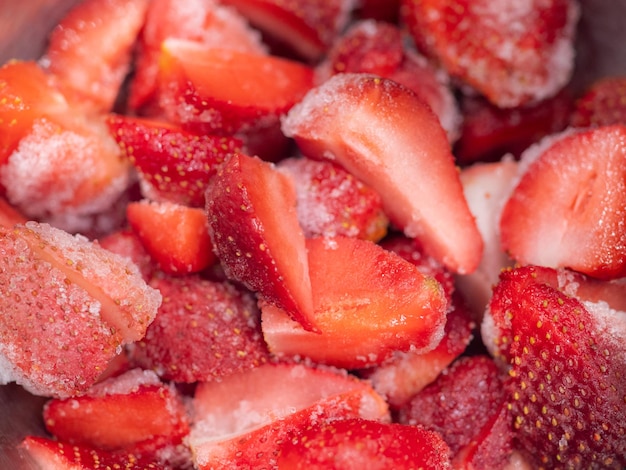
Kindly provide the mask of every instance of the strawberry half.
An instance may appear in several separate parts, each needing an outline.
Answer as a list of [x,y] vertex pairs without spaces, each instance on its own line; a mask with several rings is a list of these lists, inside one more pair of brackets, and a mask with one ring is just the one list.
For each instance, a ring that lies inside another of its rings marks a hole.
[[574,111],[571,117],[571,125],[578,127],[599,126],[617,124],[626,124],[626,77],[621,76],[601,79],[593,83],[576,102]]
[[434,349],[443,336],[447,303],[443,290],[437,281],[421,274],[413,264],[369,241],[346,237],[318,238],[307,240],[310,274],[314,304],[313,320],[320,332],[309,332],[274,305],[262,304],[262,326],[265,339],[273,354],[286,357],[299,356],[307,357],[317,362],[352,369],[381,364],[395,352],[411,350],[425,352]]
[[446,135],[433,112],[413,92],[391,80],[367,74],[346,73],[333,76],[322,85],[311,90],[301,102],[291,110],[283,121],[283,132],[294,139],[304,154],[313,158],[333,160],[380,194],[384,208],[391,221],[401,228],[407,236],[420,239],[427,253],[442,262],[454,272],[468,273],[476,269],[482,253],[482,240],[464,197],[462,187]]
[[272,165],[257,158],[237,154],[227,160],[210,183],[206,194],[209,231],[216,253],[229,277],[242,283],[268,301],[286,310],[290,316],[308,330],[315,329],[309,271],[304,235],[298,222],[296,210],[296,193],[291,179],[276,170]]
[[606,302],[581,301],[575,296],[581,281],[563,271],[529,266],[503,272],[494,293],[483,327],[483,337],[495,347],[497,358],[507,363],[509,368],[508,399],[513,418],[513,427],[516,438],[527,455],[536,465],[545,468],[599,468],[622,469],[626,464],[626,381],[626,311],[613,310]]
[[216,172],[218,167],[226,158],[234,153],[242,151],[242,141],[232,137],[194,134],[185,131],[177,126],[157,121],[110,114],[107,118],[107,124],[112,135],[125,155],[139,172],[142,193],[146,198],[157,201],[168,201],[194,207],[204,206],[205,200],[204,195],[208,181]]
[[517,261],[523,264],[534,264],[553,267],[566,267],[603,279],[626,277],[626,179],[626,125],[615,125],[566,133],[545,142],[525,152],[522,163],[526,169],[502,211],[500,226],[502,246]]
[[120,346],[140,339],[153,319],[161,300],[160,294],[146,285],[136,267],[126,260],[79,236],[73,236],[44,224],[29,222],[24,226],[18,225],[11,229],[0,227],[0,249],[3,255],[0,261],[0,312],[0,355],[16,381],[35,394],[64,397],[86,391],[104,370],[111,359],[118,354]]
[[163,297],[163,302],[154,321],[147,329],[145,337],[131,347],[131,358],[142,367],[155,370],[163,379],[186,383],[213,380],[257,366],[267,361],[268,353],[260,330],[260,315],[253,296],[227,282],[215,282],[192,276],[177,278],[161,276],[153,279],[150,285],[159,290]]

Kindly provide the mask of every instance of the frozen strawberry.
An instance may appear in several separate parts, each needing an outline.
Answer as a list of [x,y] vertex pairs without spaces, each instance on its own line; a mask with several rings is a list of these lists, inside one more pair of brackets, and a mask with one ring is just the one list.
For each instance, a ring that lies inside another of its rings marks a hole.
[[298,62],[277,57],[221,48],[211,48],[194,42],[175,39],[168,39],[163,43],[159,74],[160,86],[160,104],[170,120],[198,133],[212,133],[219,132],[229,134],[246,129],[270,128],[278,124],[279,116],[287,112],[313,86],[313,69]]
[[194,207],[204,206],[205,200],[204,195],[208,181],[215,173],[217,168],[229,155],[242,151],[242,141],[232,137],[207,135],[196,135],[185,131],[174,125],[145,119],[116,115],[111,115],[106,120],[112,135],[126,156],[138,170],[143,196],[156,201],[169,201]]
[[129,228],[117,230],[97,240],[100,246],[114,253],[126,258],[137,266],[143,277],[146,281],[150,279],[156,267],[153,259],[146,250],[141,240],[135,232]]
[[296,210],[296,193],[290,178],[279,172],[270,164],[253,157],[236,155],[226,161],[210,184],[206,194],[209,231],[216,253],[229,277],[242,283],[268,301],[286,310],[290,316],[308,330],[317,328],[312,318],[313,306],[309,268],[304,235],[298,222]]
[[566,267],[603,279],[626,277],[626,181],[624,177],[626,170],[626,125],[610,126],[561,134],[531,148],[523,155],[521,168],[525,170],[502,212],[500,223],[502,246],[517,261],[523,264],[533,264],[555,267]]
[[84,392],[93,384],[106,367],[109,361],[117,355],[121,346],[141,338],[155,315],[161,300],[160,293],[146,285],[136,267],[131,263],[80,236],[73,236],[44,224],[29,222],[24,226],[18,225],[11,229],[0,227],[0,248],[3,254],[0,264],[0,310],[4,313],[0,318],[0,356],[10,379],[16,381],[35,394],[64,397]]
[[193,453],[195,467],[202,470],[216,468],[276,468],[282,444],[290,441],[303,430],[315,424],[324,424],[341,418],[361,418],[372,420],[390,421],[386,404],[367,383],[337,370],[314,368],[299,364],[267,364],[261,367],[227,377],[220,381],[199,384],[194,397],[193,406],[196,421],[193,425],[189,440]]
[[626,124],[626,76],[618,76],[601,79],[592,84],[576,102],[574,111],[571,117],[571,125],[578,127],[599,126],[617,124]]
[[294,181],[297,194],[297,207],[298,219],[306,237],[342,235],[377,241],[384,237],[387,231],[388,220],[383,211],[380,196],[341,167],[326,161],[317,161],[306,158],[287,158],[278,163],[279,170],[290,176]]
[[159,268],[169,274],[181,275],[200,272],[216,261],[216,257],[212,250],[212,245],[208,230],[208,226],[206,212],[200,208],[193,208],[169,202],[160,203],[144,200],[129,203],[127,207],[127,214],[128,222],[140,239],[146,250],[155,261]]
[[[513,435],[506,412],[506,395],[500,370],[493,360],[486,356],[471,356],[461,358],[439,376],[437,380],[412,398],[410,402],[399,412],[399,422],[406,424],[423,426],[441,434],[448,445],[457,464],[463,462],[464,466],[459,468],[503,468],[511,452]],[[463,454],[463,459],[458,459],[459,453]],[[473,467],[467,463],[473,463]]]
[[400,0],[360,0],[355,10],[354,14],[357,18],[366,19],[373,19],[377,21],[385,21],[391,23],[397,23],[399,16]]
[[231,9],[223,7],[213,0],[152,0],[149,5],[144,26],[139,37],[135,71],[131,83],[128,100],[130,109],[134,110],[149,111],[149,106],[154,105],[155,93],[158,87],[157,80],[162,42],[169,38],[188,39],[208,46],[235,49],[261,54],[265,53],[265,48],[260,39],[260,34],[252,29],[241,16]]
[[499,161],[507,152],[518,158],[527,147],[544,137],[563,130],[568,126],[573,106],[573,100],[568,91],[563,91],[553,97],[535,103],[513,108],[499,108],[480,96],[464,96],[461,100],[461,109],[463,120],[460,137],[454,148],[454,154],[458,163],[464,165],[479,161]]
[[314,304],[314,321],[320,333],[306,331],[277,307],[267,304],[262,305],[262,326],[265,339],[271,351],[279,357],[304,356],[316,362],[352,369],[378,365],[391,357],[394,352],[411,350],[425,352],[434,349],[443,337],[447,303],[444,291],[435,279],[423,275],[413,264],[369,241],[346,237],[318,238],[306,240]]
[[309,61],[315,61],[320,58],[347,24],[350,18],[350,13],[354,2],[350,0],[220,0],[223,4],[233,6],[255,26],[264,32],[268,36],[284,45],[297,55]]
[[294,139],[304,154],[313,158],[334,160],[381,195],[384,208],[391,221],[402,229],[407,236],[420,239],[427,253],[440,261],[454,272],[468,273],[476,269],[481,257],[482,241],[464,197],[462,187],[446,135],[432,111],[410,90],[390,80],[370,75],[346,73],[333,76],[322,85],[311,90],[303,100],[291,110],[283,121],[283,132]]
[[524,453],[539,468],[603,468],[620,469],[626,466],[626,408],[623,403],[626,392],[626,310],[613,310],[606,302],[583,301],[567,293],[575,292],[579,284],[564,273],[549,269],[529,266],[503,272],[494,292],[489,311],[483,323],[483,337],[495,347],[497,358],[509,365],[508,400],[512,414],[515,437]]
[[579,11],[578,1],[570,0],[529,1],[522,5],[516,2],[485,0],[474,1],[464,0],[401,0],[401,15],[417,45],[425,54],[438,60],[449,73],[470,85],[486,96],[493,103],[500,107],[513,107],[528,102],[544,99],[557,93],[569,80],[573,67],[574,50],[573,39]]
[[473,331],[476,325],[472,320],[472,316],[459,295],[455,294],[452,299],[452,305],[450,310],[447,314],[444,337],[434,350],[425,353],[413,352],[396,352],[390,360],[380,366],[363,371],[359,374],[368,379],[372,384],[375,390],[385,398],[392,408],[399,409],[406,405],[412,397],[431,383],[456,359],[465,351],[468,345],[473,338]]
[[180,445],[184,436],[189,433],[189,424],[182,398],[173,386],[163,384],[153,372],[134,369],[119,376],[111,378],[92,387],[86,395],[64,399],[53,399],[46,403],[43,412],[43,418],[47,430],[60,441],[75,444],[85,445],[109,451],[118,450],[134,450],[143,449],[145,453],[169,446]]
[[284,443],[278,462],[278,468],[287,468],[295,470],[323,470],[331,468],[354,469],[389,469],[406,470],[420,468],[435,470],[453,469],[449,457],[450,450],[439,434],[420,427],[399,424],[385,423],[357,418],[332,421],[326,424],[317,423],[299,433],[296,438]]
[[59,78],[72,102],[90,112],[106,112],[112,109],[126,76],[130,71],[133,47],[144,22],[149,0],[82,0],[61,21],[51,33],[45,53],[40,62],[47,70]]
[[24,224],[27,220],[19,211],[10,204],[4,198],[0,197],[0,225],[8,228],[12,228],[16,224]]
[[111,468],[130,469],[137,468],[155,470],[164,470],[169,467],[151,458],[128,452],[110,452],[88,446],[74,445],[43,437],[35,436],[27,436],[19,446],[30,456],[30,460],[42,468],[53,470],[88,470],[98,468]]
[[153,323],[149,326],[145,336],[131,348],[132,358],[144,368],[153,369],[164,379],[187,383],[219,379],[227,375],[255,367],[267,361],[268,353],[261,334],[259,313],[253,296],[227,282],[215,282],[192,276],[173,278],[163,276],[153,279],[151,285],[163,294],[163,302]]

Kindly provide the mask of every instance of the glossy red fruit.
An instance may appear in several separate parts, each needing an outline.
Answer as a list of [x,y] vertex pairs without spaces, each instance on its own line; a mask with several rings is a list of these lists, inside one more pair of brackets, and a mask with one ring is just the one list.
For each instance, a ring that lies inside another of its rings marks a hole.
[[229,283],[209,281],[195,276],[176,278],[160,276],[154,278],[150,284],[163,295],[163,302],[153,323],[148,327],[145,337],[132,346],[132,359],[146,369],[155,370],[163,379],[186,383],[220,379],[228,375],[256,367],[266,362],[269,357],[260,329],[260,315],[253,296]]
[[446,135],[433,112],[410,90],[390,80],[366,74],[347,73],[334,76],[307,94],[303,101],[293,108],[283,121],[283,130],[286,135],[293,137],[303,153],[310,157],[335,161],[380,194],[386,214],[407,236],[420,239],[427,253],[437,259],[454,272],[468,273],[477,268],[482,252],[482,241],[464,197],[458,174]]
[[617,124],[622,124],[626,125],[626,77],[622,76],[610,77],[598,80],[592,84],[576,102],[574,110],[571,117],[571,125],[578,127],[599,126]]
[[313,305],[309,268],[304,235],[298,222],[296,210],[296,194],[292,181],[285,175],[277,171],[272,165],[257,158],[244,155],[234,155],[221,168],[209,185],[206,195],[209,231],[216,253],[229,277],[240,282],[269,302],[284,308],[292,318],[309,331],[316,328],[312,313]]
[[602,279],[620,278],[626,276],[626,181],[623,176],[626,171],[626,125],[616,125],[565,133],[529,150],[524,156],[522,163],[526,169],[503,209],[500,224],[502,246],[517,261],[523,264],[534,264],[553,267],[566,267]]

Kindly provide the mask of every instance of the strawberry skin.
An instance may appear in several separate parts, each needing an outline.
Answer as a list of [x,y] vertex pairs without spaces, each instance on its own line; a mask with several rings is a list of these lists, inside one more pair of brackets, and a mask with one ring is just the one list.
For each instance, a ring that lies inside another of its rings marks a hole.
[[615,125],[564,133],[528,150],[522,158],[522,168],[526,169],[503,209],[500,221],[501,244],[517,262],[554,267],[565,267],[602,279],[626,277],[626,187],[626,125]]
[[626,124],[626,77],[622,76],[601,79],[594,82],[576,102],[574,111],[571,116],[571,125],[577,127],[599,126],[617,124]]
[[612,310],[603,302],[584,302],[565,293],[574,291],[579,284],[568,282],[569,277],[552,269],[528,266],[503,272],[494,293],[486,320],[483,324],[483,338],[493,338],[497,358],[509,364],[508,398],[514,419],[513,426],[516,438],[521,446],[540,468],[623,468],[626,464],[626,384],[625,311]]
[[468,273],[476,269],[482,253],[482,240],[466,201],[447,137],[434,113],[413,92],[391,80],[367,74],[346,73],[333,76],[322,85],[311,90],[301,102],[291,110],[283,121],[283,132],[294,139],[304,154],[313,158],[333,160],[380,194],[384,208],[391,221],[403,230],[407,236],[420,239],[427,253],[437,259],[454,272]]

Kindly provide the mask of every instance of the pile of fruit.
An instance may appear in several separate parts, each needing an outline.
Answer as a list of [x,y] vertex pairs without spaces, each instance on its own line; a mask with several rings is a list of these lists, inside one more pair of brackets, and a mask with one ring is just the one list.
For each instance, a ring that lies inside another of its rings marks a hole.
[[25,437],[20,449],[43,468],[298,469],[621,469],[626,467],[626,77],[605,78],[581,93],[571,88],[580,5],[574,0],[220,0],[82,0],[51,32],[46,50],[38,61],[13,60],[0,67],[0,384],[15,382],[33,394],[48,397],[41,416],[48,435]]

